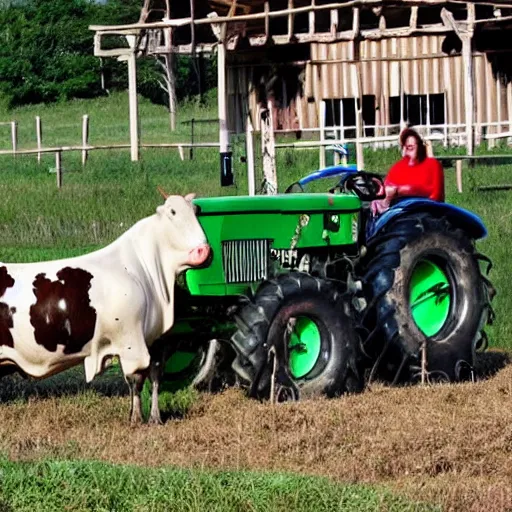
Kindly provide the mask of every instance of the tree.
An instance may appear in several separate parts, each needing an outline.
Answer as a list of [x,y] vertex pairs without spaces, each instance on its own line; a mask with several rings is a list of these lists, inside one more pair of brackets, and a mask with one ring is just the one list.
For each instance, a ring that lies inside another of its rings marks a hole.
[[[101,77],[103,73],[108,90],[127,89],[127,66],[113,58],[103,59],[103,63],[93,53],[93,33],[88,26],[94,24],[114,25],[137,22],[140,15],[142,0],[106,0],[105,4],[94,0],[0,0],[0,47],[0,90],[7,98],[11,106],[25,104],[94,97],[104,94]],[[169,105],[168,83],[171,66],[170,60],[161,67],[154,58],[144,58],[137,61],[139,92],[155,103]],[[176,94],[178,99],[203,92],[215,84],[215,62],[204,60],[202,67],[202,77],[200,82],[189,57],[177,56],[175,60]]]
[[85,0],[26,0],[28,1],[15,3],[0,11],[0,86],[12,105],[52,101],[80,97],[94,97],[101,93],[99,77],[99,61],[93,54],[93,38],[88,26],[93,20],[100,6]]

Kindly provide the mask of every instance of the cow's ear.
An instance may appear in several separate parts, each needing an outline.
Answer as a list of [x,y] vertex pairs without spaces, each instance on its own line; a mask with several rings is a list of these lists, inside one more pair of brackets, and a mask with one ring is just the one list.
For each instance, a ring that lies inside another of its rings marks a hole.
[[196,193],[190,193],[185,196],[184,197],[186,201],[190,202],[196,197]]
[[157,189],[158,191],[165,200],[169,197],[169,194],[168,194],[164,191],[162,187],[158,186],[157,185]]

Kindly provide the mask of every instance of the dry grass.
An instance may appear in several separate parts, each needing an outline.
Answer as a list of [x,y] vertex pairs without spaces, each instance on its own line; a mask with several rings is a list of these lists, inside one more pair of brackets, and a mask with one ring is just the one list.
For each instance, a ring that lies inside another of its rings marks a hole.
[[91,459],[151,466],[173,465],[202,468],[286,470],[307,474],[324,475],[343,482],[382,484],[409,498],[443,505],[443,509],[458,511],[503,511],[512,509],[512,366],[507,366],[487,380],[471,384],[405,388],[387,388],[377,384],[363,394],[332,400],[314,400],[270,406],[246,399],[239,390],[232,389],[218,395],[202,394],[184,419],[171,421],[160,427],[130,427],[127,422],[130,401],[127,396],[102,396],[93,390],[76,396],[29,398],[28,402],[12,401],[1,405],[0,450],[14,460],[34,460],[46,457],[74,459]]

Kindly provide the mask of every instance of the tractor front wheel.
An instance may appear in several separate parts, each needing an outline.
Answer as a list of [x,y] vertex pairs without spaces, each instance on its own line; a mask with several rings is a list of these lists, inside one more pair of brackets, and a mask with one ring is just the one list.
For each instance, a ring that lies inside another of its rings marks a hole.
[[238,375],[250,385],[253,397],[268,398],[272,379],[272,365],[268,365],[268,355],[272,349],[280,361],[287,376],[298,390],[300,398],[323,394],[330,397],[347,392],[357,392],[362,390],[363,384],[359,369],[359,338],[355,330],[348,297],[334,283],[300,272],[294,272],[279,276],[276,280],[265,282],[260,286],[252,300],[238,310],[235,317],[238,328],[231,341],[239,354],[232,365]]

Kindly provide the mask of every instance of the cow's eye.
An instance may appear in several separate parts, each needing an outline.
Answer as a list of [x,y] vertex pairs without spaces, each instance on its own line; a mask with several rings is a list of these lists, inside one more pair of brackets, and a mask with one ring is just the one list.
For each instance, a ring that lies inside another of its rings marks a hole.
[[173,209],[171,209],[171,213],[173,216],[176,215],[176,211]]

